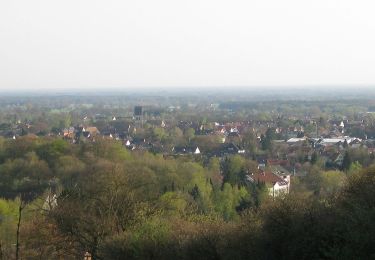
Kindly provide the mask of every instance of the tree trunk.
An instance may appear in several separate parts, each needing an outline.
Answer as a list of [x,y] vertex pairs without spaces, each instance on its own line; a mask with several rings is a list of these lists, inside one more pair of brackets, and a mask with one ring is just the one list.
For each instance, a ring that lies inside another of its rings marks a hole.
[[0,239],[0,260],[3,260],[2,245],[2,242]]
[[20,203],[19,210],[19,214],[17,226],[16,241],[16,260],[19,260],[19,240],[20,228],[22,216],[23,205],[22,200],[22,198]]

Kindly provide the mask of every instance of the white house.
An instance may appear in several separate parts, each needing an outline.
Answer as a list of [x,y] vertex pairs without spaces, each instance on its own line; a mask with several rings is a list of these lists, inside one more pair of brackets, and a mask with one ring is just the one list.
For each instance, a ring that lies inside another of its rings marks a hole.
[[270,196],[275,197],[279,196],[283,194],[288,194],[290,189],[290,177],[289,175],[281,176],[276,175],[271,172],[263,171],[262,170],[257,173],[249,175],[247,175],[247,180],[253,183],[264,183],[268,189],[269,193]]

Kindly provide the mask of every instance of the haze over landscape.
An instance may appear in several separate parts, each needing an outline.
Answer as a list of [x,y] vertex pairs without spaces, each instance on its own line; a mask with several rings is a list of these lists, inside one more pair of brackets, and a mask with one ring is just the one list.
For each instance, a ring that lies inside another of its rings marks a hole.
[[164,0],[114,1],[71,0],[63,1],[36,0],[0,1],[0,90],[55,90],[105,88],[120,89],[141,87],[145,88],[220,87],[236,86],[246,88],[264,86],[302,88],[306,86],[336,86],[350,88],[354,86],[371,86],[375,83],[374,64],[375,29],[374,2],[369,0],[355,2],[347,0],[315,1],[286,0],[248,1],[197,0],[187,1]]

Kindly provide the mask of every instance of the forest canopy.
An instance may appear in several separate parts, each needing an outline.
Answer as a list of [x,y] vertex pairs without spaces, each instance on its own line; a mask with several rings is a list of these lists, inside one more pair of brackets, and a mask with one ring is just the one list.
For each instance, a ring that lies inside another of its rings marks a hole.
[[[207,162],[200,157],[167,157],[146,152],[129,152],[117,141],[101,140],[93,143],[71,144],[57,138],[38,138],[27,136],[12,140],[0,140],[0,196],[1,253],[3,258],[13,258],[15,251],[14,244],[18,238],[18,252],[22,258],[33,259],[72,258],[80,259],[88,251],[93,259],[249,259],[280,259],[363,258],[374,253],[372,242],[375,231],[372,224],[374,201],[375,168],[355,169],[348,173],[331,171],[323,172],[313,168],[308,176],[296,180],[290,194],[274,198],[269,197],[265,184],[246,182],[246,171],[255,167],[255,162],[237,155],[221,160],[213,158]],[[21,234],[16,236],[18,228]]]

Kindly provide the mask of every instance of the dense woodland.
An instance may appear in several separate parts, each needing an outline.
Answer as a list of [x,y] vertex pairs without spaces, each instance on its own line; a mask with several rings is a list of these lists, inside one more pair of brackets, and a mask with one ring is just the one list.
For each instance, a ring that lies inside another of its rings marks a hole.
[[72,145],[62,140],[51,138],[22,137],[16,140],[1,140],[0,145],[0,193],[0,211],[2,218],[0,224],[1,258],[12,259],[17,253],[21,259],[81,259],[85,252],[89,252],[94,259],[191,259],[318,259],[325,258],[356,259],[367,258],[374,255],[373,240],[375,230],[372,224],[375,202],[375,168],[346,172],[321,172],[312,168],[309,175],[296,181],[292,193],[272,200],[265,192],[261,184],[249,184],[244,181],[243,172],[254,167],[254,163],[239,156],[233,156],[221,162],[215,159],[203,163],[199,157],[169,158],[148,153],[130,153],[117,142],[105,140],[90,144]]

